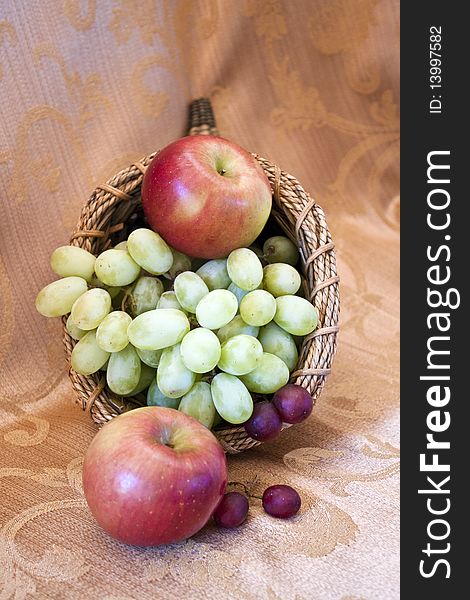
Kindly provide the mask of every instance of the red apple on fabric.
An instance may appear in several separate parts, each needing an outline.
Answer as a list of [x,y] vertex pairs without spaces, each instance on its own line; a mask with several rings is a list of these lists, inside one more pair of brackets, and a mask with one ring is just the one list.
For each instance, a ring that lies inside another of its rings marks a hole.
[[270,184],[262,168],[252,155],[234,143],[218,136],[186,136],[168,145],[158,153],[149,165],[144,176],[141,190],[144,213],[151,227],[157,232],[174,248],[193,257],[208,258],[224,258],[234,249],[249,246],[257,238],[269,217],[272,201]]
[[214,435],[195,419],[173,409],[160,407],[143,407],[124,413],[105,425],[93,439],[86,453],[83,468],[83,482],[85,497],[92,513],[101,527],[117,540],[139,546],[152,546],[180,541],[193,535],[203,527],[211,516],[224,494],[227,481],[227,467],[224,452]]

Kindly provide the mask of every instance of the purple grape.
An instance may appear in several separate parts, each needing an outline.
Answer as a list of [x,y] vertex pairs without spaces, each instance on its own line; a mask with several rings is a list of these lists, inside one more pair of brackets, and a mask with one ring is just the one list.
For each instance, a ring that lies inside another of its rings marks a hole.
[[263,493],[262,502],[264,510],[273,517],[282,518],[288,518],[294,515],[299,511],[301,504],[301,500],[299,494],[291,487],[287,485],[274,485],[267,488]]
[[267,401],[261,401],[263,402],[256,403],[251,417],[245,424],[245,429],[248,435],[254,439],[263,442],[274,438],[280,433],[282,425],[282,421],[278,413],[272,404]]
[[311,396],[306,389],[298,385],[292,384],[287,384],[275,393],[272,401],[274,406],[282,419],[285,423],[293,424],[298,423],[306,419],[311,413],[313,408],[314,402]]
[[214,520],[219,527],[230,528],[236,527],[242,524],[246,519],[249,507],[248,500],[246,496],[238,492],[230,492],[225,494],[213,514]]

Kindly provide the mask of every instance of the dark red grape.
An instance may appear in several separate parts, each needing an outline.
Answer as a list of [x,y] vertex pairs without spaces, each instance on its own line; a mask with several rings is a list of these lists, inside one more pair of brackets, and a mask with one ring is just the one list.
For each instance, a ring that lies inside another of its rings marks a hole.
[[290,424],[299,423],[308,417],[312,411],[314,402],[311,396],[306,389],[298,385],[292,384],[287,384],[275,393],[273,399],[273,404],[283,421]]
[[288,518],[294,515],[299,511],[301,504],[301,500],[299,494],[291,487],[287,485],[274,485],[267,488],[263,493],[262,502],[264,510],[273,517],[282,518]]
[[225,494],[213,514],[214,520],[218,526],[226,528],[232,528],[241,525],[247,517],[249,506],[248,500],[246,496],[238,492],[230,492]]
[[273,439],[280,433],[282,425],[282,421],[278,413],[272,404],[267,401],[261,401],[263,402],[256,403],[251,417],[245,424],[245,430],[249,436],[256,440],[265,441]]

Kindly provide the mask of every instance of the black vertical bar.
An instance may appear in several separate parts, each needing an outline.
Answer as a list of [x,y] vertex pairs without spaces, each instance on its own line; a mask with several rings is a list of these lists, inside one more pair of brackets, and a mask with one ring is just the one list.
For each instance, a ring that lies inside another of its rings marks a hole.
[[401,7],[401,101],[402,113],[401,173],[402,203],[401,226],[401,379],[402,397],[401,404],[402,476],[401,581],[403,598],[466,598],[467,553],[463,550],[465,538],[470,531],[466,485],[469,478],[470,436],[468,414],[470,394],[466,376],[470,371],[470,328],[466,309],[470,260],[468,216],[469,194],[464,182],[470,168],[467,138],[469,134],[466,92],[468,88],[469,32],[468,23],[463,14],[465,3],[431,1],[422,2],[402,2]]

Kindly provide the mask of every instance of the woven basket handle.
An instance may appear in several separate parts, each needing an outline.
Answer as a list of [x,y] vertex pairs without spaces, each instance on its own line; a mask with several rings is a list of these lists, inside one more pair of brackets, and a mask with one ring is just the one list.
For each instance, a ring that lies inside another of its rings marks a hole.
[[188,135],[219,135],[211,103],[208,98],[199,98],[192,101],[189,107]]

